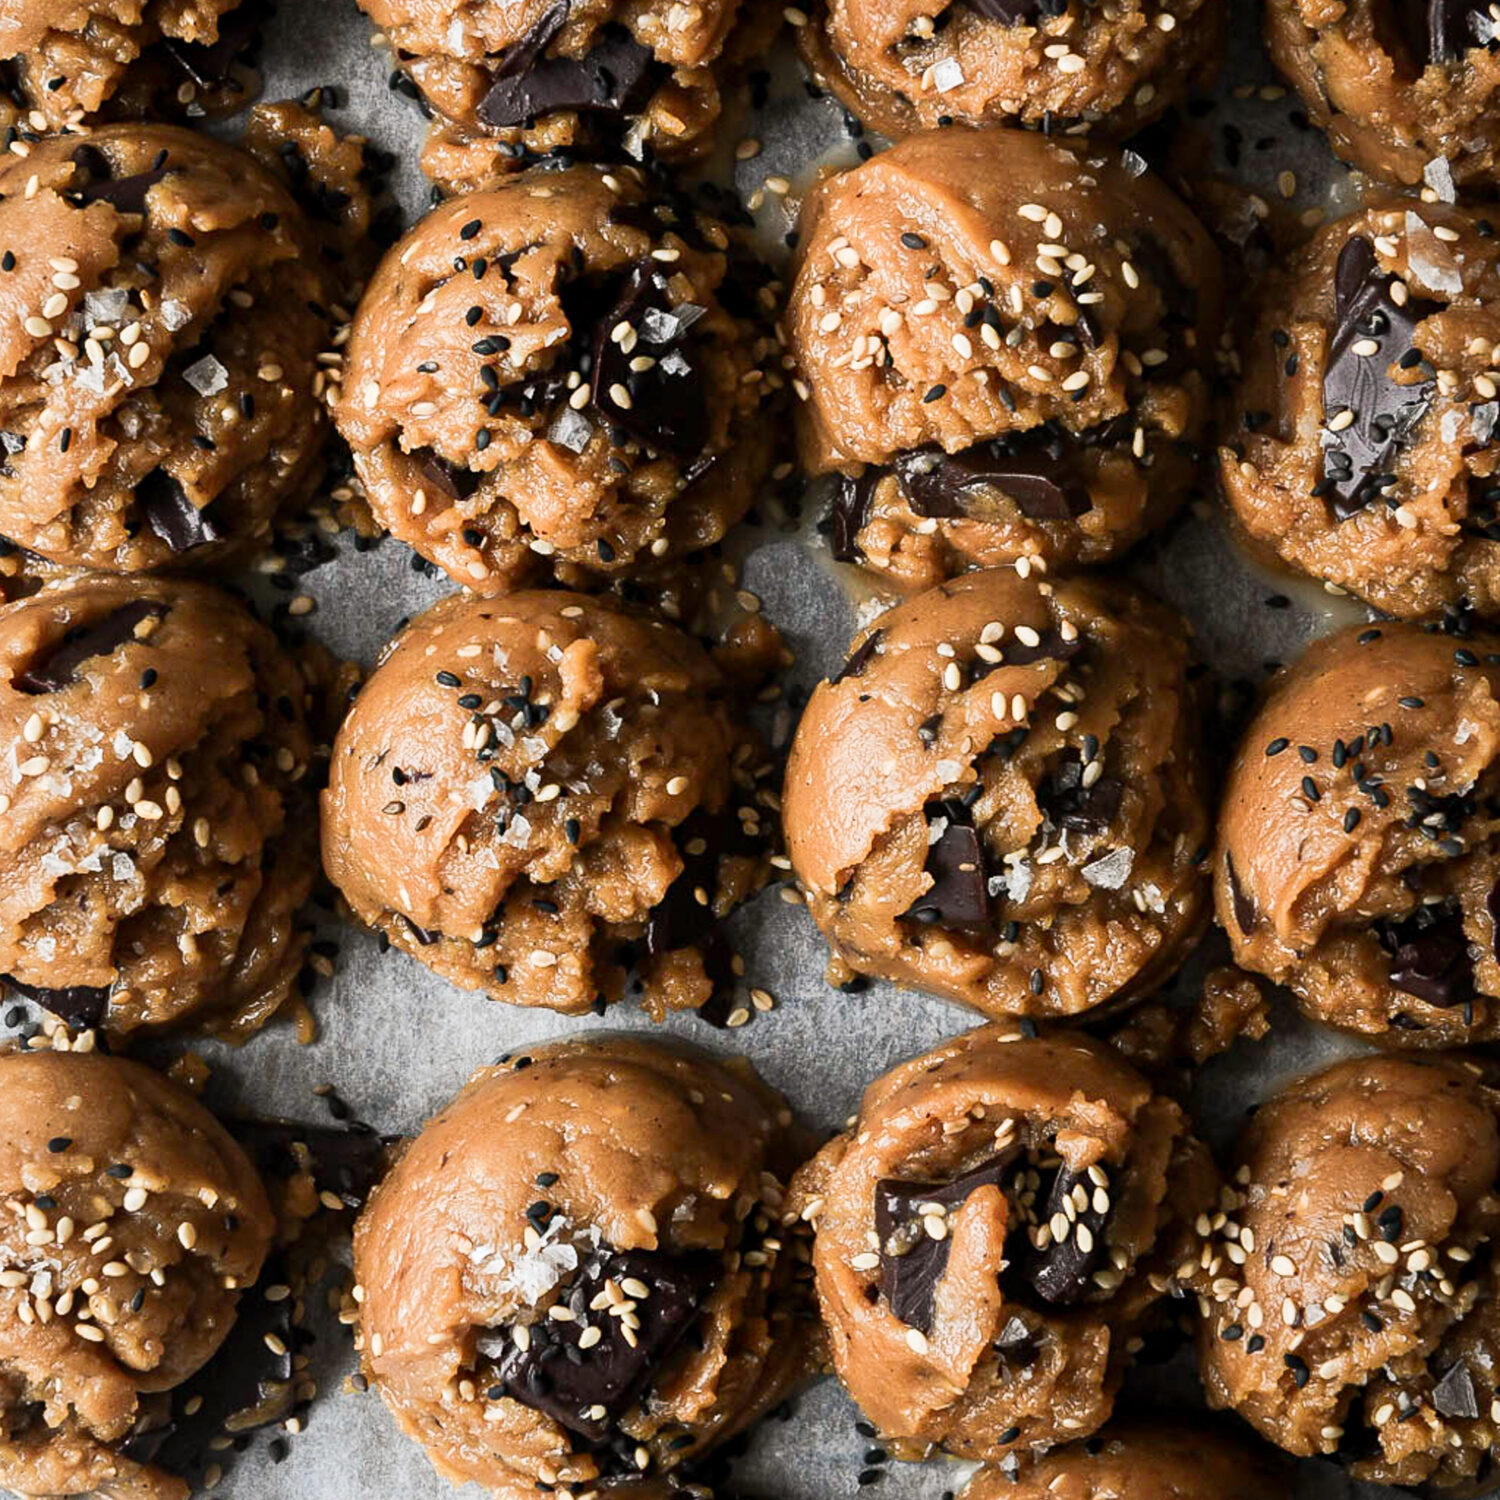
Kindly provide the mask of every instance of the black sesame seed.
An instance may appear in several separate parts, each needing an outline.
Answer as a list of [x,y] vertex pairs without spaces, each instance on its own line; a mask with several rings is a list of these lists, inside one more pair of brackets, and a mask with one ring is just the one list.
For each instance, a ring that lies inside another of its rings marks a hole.
[[1289,740],[1284,737],[1275,738],[1266,746],[1265,755],[1269,758],[1280,754],[1289,746]]

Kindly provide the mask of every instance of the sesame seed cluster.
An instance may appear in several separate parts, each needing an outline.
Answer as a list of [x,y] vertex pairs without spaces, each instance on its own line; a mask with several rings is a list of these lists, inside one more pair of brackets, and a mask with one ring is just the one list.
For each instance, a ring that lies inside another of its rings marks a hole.
[[771,463],[770,412],[783,381],[770,322],[775,288],[753,267],[734,258],[725,227],[659,192],[636,167],[535,169],[437,207],[386,257],[362,301],[350,338],[336,418],[376,515],[388,528],[471,590],[496,593],[550,568],[584,576],[617,573],[711,545],[745,512]]
[[1290,1087],[1259,1111],[1238,1147],[1238,1168],[1198,1227],[1203,1248],[1177,1272],[1199,1294],[1201,1365],[1212,1403],[1232,1407],[1284,1449],[1300,1455],[1338,1454],[1358,1477],[1399,1485],[1460,1484],[1482,1477],[1500,1431],[1500,1399],[1490,1350],[1495,1336],[1493,1240],[1500,1221],[1500,1137],[1495,1080],[1487,1062],[1455,1058],[1354,1058]]
[[1401,617],[1420,617],[1463,606],[1492,613],[1500,599],[1495,451],[1490,442],[1500,407],[1500,359],[1484,329],[1500,294],[1500,242],[1489,217],[1438,201],[1373,208],[1324,228],[1272,274],[1260,314],[1243,345],[1243,369],[1234,400],[1235,426],[1227,431],[1219,456],[1223,488],[1239,528],[1256,550]]
[[1242,742],[1227,778],[1214,865],[1218,914],[1240,964],[1290,987],[1305,1012],[1322,1021],[1384,1041],[1429,1049],[1490,1040],[1500,1032],[1495,997],[1500,996],[1500,859],[1493,802],[1500,787],[1500,641],[1480,631],[1454,636],[1401,621],[1347,628],[1317,642],[1277,680]]
[[1133,170],[1108,148],[1079,149],[1038,135],[955,128],[916,136],[815,188],[804,209],[786,321],[804,469],[843,476],[835,510],[835,552],[886,574],[905,589],[930,585],[966,566],[1021,563],[1040,568],[1106,561],[1176,509],[1193,479],[1210,406],[1205,369],[1219,342],[1222,294],[1217,253],[1194,215],[1151,174]]
[[309,683],[266,628],[229,596],[201,584],[97,578],[50,588],[0,613],[0,967],[13,993],[40,995],[78,1029],[99,1028],[116,1039],[141,1028],[183,1023],[243,1038],[284,1004],[296,981],[306,937],[294,916],[311,889],[316,866],[310,772]]
[[187,1091],[141,1065],[86,1051],[0,1055],[0,1486],[27,1494],[57,1493],[66,1485],[157,1500],[182,1500],[188,1487],[131,1458],[130,1436],[150,1426],[157,1394],[189,1377],[216,1351],[232,1324],[240,1294],[255,1282],[271,1244],[273,1218],[263,1189],[241,1149]]
[[787,1217],[813,1226],[817,1288],[837,1370],[851,1393],[897,1456],[922,1457],[932,1447],[993,1463],[1091,1434],[1106,1420],[1150,1307],[1173,1289],[1173,1268],[1195,1246],[1194,1217],[1212,1204],[1217,1174],[1181,1111],[1103,1045],[1084,1038],[1047,1038],[992,1024],[981,1027],[893,1070],[868,1087],[856,1119],[794,1177]]
[[[590,1492],[602,1484],[660,1476],[731,1436],[775,1403],[802,1371],[810,1325],[796,1284],[806,1259],[805,1234],[781,1226],[786,1176],[794,1162],[790,1110],[745,1064],[721,1064],[693,1051],[618,1038],[555,1044],[510,1056],[481,1071],[419,1135],[375,1194],[355,1233],[355,1295],[364,1365],[400,1426],[423,1443],[440,1472],[500,1489]],[[411,1223],[425,1226],[413,1245]]]
[[1155,986],[1179,964],[1206,921],[1209,829],[1185,643],[1170,612],[1117,583],[1023,579],[1015,571],[995,570],[966,574],[887,613],[858,638],[842,674],[813,691],[788,762],[784,810],[789,854],[812,913],[833,947],[835,980],[853,973],[892,979],[958,1000],[988,1016],[1066,1017]]
[[299,210],[285,189],[242,152],[174,126],[119,125],[78,136],[53,137],[7,155],[0,175],[0,445],[0,533],[58,565],[119,573],[221,566],[268,540],[273,516],[288,499],[303,498],[319,475],[326,428],[318,357],[332,337],[325,267]]
[[872,4],[867,0],[831,0],[796,13],[799,44],[812,73],[870,128],[896,138],[951,123],[1023,125],[1052,133],[1126,138],[1157,118],[1210,76],[1222,48],[1224,8],[1220,0],[1105,0],[1070,6],[1065,0],[911,0],[895,5]]
[[713,921],[758,887],[767,872],[763,849],[774,800],[765,759],[731,707],[725,682],[702,648],[675,627],[605,599],[552,591],[522,591],[494,601],[453,595],[422,615],[396,642],[360,694],[335,743],[323,814],[324,864],[358,918],[452,982],[512,1003],[580,1014],[622,997],[630,969],[637,969],[642,1001],[658,1018],[670,1009],[698,1009],[734,984],[733,963]]

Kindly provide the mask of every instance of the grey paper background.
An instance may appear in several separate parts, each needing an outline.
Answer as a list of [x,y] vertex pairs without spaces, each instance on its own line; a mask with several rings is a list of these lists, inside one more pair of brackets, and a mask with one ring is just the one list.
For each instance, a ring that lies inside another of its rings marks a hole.
[[[380,954],[371,937],[341,929],[337,974],[316,995],[319,1041],[300,1047],[286,1026],[274,1026],[241,1051],[205,1046],[221,1087],[245,1109],[310,1119],[326,1118],[313,1089],[333,1083],[360,1116],[386,1131],[413,1131],[460,1086],[472,1069],[519,1045],[599,1027],[653,1030],[641,1014],[621,1005],[600,1022],[511,1009],[453,989],[400,953]],[[826,951],[806,915],[772,890],[736,919],[750,981],[777,997],[777,1010],[732,1033],[715,1032],[692,1017],[675,1017],[666,1028],[714,1050],[743,1049],[813,1124],[833,1128],[855,1109],[863,1085],[895,1062],[973,1024],[976,1017],[943,1002],[879,987],[859,997],[837,994],[822,981]],[[1206,489],[1205,498],[1131,564],[1136,573],[1190,617],[1201,655],[1225,677],[1259,680],[1268,664],[1291,658],[1309,637],[1361,612],[1313,585],[1257,571],[1235,552]],[[214,1492],[244,1500],[361,1500],[365,1497],[438,1497],[453,1493],[389,1420],[377,1397],[346,1388],[354,1357],[347,1335],[328,1325],[313,1352],[321,1393],[284,1463],[272,1464],[261,1438]],[[316,84],[336,84],[345,103],[329,117],[399,156],[396,185],[409,216],[420,212],[429,192],[415,165],[425,126],[416,108],[387,89],[391,59],[351,0],[282,0],[265,47],[266,99],[296,95]],[[831,1380],[801,1396],[792,1422],[765,1425],[738,1473],[739,1487],[770,1500],[813,1500],[866,1493],[873,1500],[936,1500],[967,1472],[954,1464],[892,1465],[876,1489],[856,1490],[865,1441],[854,1431],[855,1410]],[[1289,123],[1297,102],[1277,91],[1257,34],[1258,4],[1229,0],[1236,13],[1228,59],[1211,114],[1195,124],[1222,147],[1226,122],[1241,132],[1239,177],[1269,198],[1279,197],[1278,174],[1297,172],[1296,208],[1353,201],[1349,180],[1310,133]],[[876,603],[851,570],[831,562],[812,529],[821,507],[810,503],[801,535],[755,533],[745,539],[745,579],[797,652],[792,682],[808,686],[842,661],[851,626]],[[819,163],[855,160],[836,105],[808,98],[801,71],[784,42],[773,59],[772,100],[760,118],[727,128],[721,154],[747,200],[771,176],[786,176],[792,196],[768,194],[758,216],[768,254],[778,254],[795,217],[795,195]],[[344,541],[337,559],[300,581],[317,605],[306,625],[333,650],[369,664],[397,624],[452,588],[412,572],[408,550],[393,541],[359,555]],[[1201,1124],[1218,1145],[1231,1138],[1246,1106],[1290,1074],[1349,1050],[1349,1043],[1300,1022],[1282,1008],[1273,1037],[1210,1065],[1199,1082]],[[1330,1466],[1309,1463],[1302,1468],[1302,1493],[1330,1494],[1347,1490]],[[729,160],[740,135],[755,135],[764,149],[748,163]],[[1291,601],[1278,609],[1265,602],[1278,593]]]

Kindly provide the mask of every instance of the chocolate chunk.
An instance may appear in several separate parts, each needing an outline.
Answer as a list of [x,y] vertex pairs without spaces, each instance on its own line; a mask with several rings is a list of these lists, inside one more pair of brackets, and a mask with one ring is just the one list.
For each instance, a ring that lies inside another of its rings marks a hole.
[[[700,944],[718,925],[711,905],[718,885],[719,862],[726,857],[755,854],[758,846],[730,810],[713,814],[696,810],[673,832],[683,869],[648,915],[645,936],[646,953],[651,957]],[[708,904],[697,900],[696,892],[701,890],[709,896]]]
[[28,694],[44,694],[58,691],[76,682],[79,666],[92,658],[112,655],[119,647],[135,639],[138,627],[147,619],[161,619],[167,614],[167,606],[154,601],[138,600],[119,607],[89,625],[75,627],[66,632],[51,653],[33,664],[16,678],[16,686]]
[[971,10],[983,18],[1008,26],[1014,26],[1032,23],[1038,16],[1040,9],[1040,0],[966,0]]
[[97,1028],[106,1013],[110,991],[107,987],[71,986],[60,988],[46,988],[24,983],[10,976],[0,976],[0,984],[20,998],[40,1006],[58,1017],[75,1032]]
[[[650,262],[643,262],[633,268],[616,303],[595,325],[591,390],[593,403],[602,416],[650,448],[691,459],[704,447],[708,436],[707,390],[685,351],[685,338],[697,311],[673,307],[665,275]],[[622,323],[637,331],[638,341],[629,352],[611,334]],[[652,324],[673,330],[662,341],[649,338]],[[645,370],[632,368],[642,355],[655,361]],[[617,397],[621,387],[628,395],[624,404]]]
[[975,516],[975,504],[987,491],[1006,495],[1027,518],[1039,521],[1070,521],[1092,510],[1092,503],[1078,460],[1078,443],[1046,425],[1021,434],[991,438],[953,455],[931,446],[898,455],[893,468],[914,511],[927,518]]
[[1240,882],[1232,857],[1226,851],[1226,868],[1235,922],[1243,936],[1249,938],[1257,928],[1259,920],[1258,912],[1254,902],[1244,890]]
[[878,628],[870,632],[850,656],[836,676],[831,679],[831,683],[835,685],[848,679],[861,677],[871,659],[875,656],[884,633],[882,629]]
[[367,1126],[354,1123],[343,1125],[313,1125],[286,1120],[254,1118],[228,1121],[228,1127],[252,1159],[263,1177],[287,1180],[307,1169],[319,1191],[333,1192],[350,1208],[361,1207],[383,1168],[386,1148],[399,1138],[381,1136]]
[[1124,787],[1118,779],[1103,775],[1086,787],[1082,781],[1083,763],[1076,750],[1064,753],[1052,771],[1042,779],[1037,791],[1037,800],[1043,812],[1055,826],[1096,835],[1105,831],[1119,811]]
[[1449,1008],[1467,1003],[1474,995],[1473,969],[1459,907],[1445,903],[1419,907],[1413,914],[1396,922],[1385,920],[1375,923],[1377,937],[1389,956],[1389,981],[1396,988],[1436,1007]]
[[830,508],[830,548],[834,559],[843,562],[857,562],[861,558],[856,537],[867,521],[877,485],[887,470],[868,465],[857,479],[841,474]]
[[1019,1273],[1039,1297],[1053,1305],[1072,1305],[1093,1289],[1093,1273],[1105,1256],[1104,1229],[1111,1209],[1101,1212],[1094,1207],[1095,1189],[1089,1177],[1061,1165],[1055,1171],[1045,1203],[1036,1216],[1040,1225],[1049,1225],[1060,1215],[1069,1224],[1066,1238],[1050,1237],[1046,1248],[1040,1250],[1028,1240],[1018,1262]]
[[502,53],[491,86],[476,107],[476,118],[484,125],[496,129],[526,126],[543,114],[559,111],[597,113],[621,118],[637,113],[645,106],[665,70],[649,48],[641,46],[623,27],[612,25],[602,27],[592,48],[581,58],[542,55],[567,22],[571,0],[555,0],[523,38]]
[[1070,639],[1065,639],[1057,626],[1037,632],[1038,638],[1036,644],[1028,644],[1012,634],[1001,649],[1001,664],[1008,666],[1028,665],[1045,660],[1069,661],[1081,653],[1085,642],[1076,634]]
[[1460,1358],[1439,1378],[1432,1391],[1433,1405],[1440,1415],[1451,1418],[1474,1420],[1480,1416],[1480,1408],[1472,1376],[1465,1361]]
[[146,211],[148,190],[168,175],[168,167],[163,163],[149,170],[121,178],[114,177],[112,164],[99,148],[85,145],[75,149],[72,160],[88,174],[89,180],[70,190],[70,196],[82,205],[103,201],[109,203],[121,214],[143,215]]
[[463,466],[454,464],[442,458],[429,449],[413,455],[418,461],[418,468],[424,479],[441,493],[451,499],[465,499],[474,493],[482,481],[483,476]]
[[[496,1364],[496,1376],[515,1400],[546,1415],[593,1443],[605,1441],[615,1420],[627,1412],[648,1387],[694,1322],[715,1281],[715,1258],[705,1254],[674,1256],[653,1252],[608,1250],[590,1258],[562,1300],[575,1316],[567,1322],[546,1318],[530,1326],[527,1348],[519,1348],[510,1329],[492,1329],[477,1336],[476,1350]],[[629,1278],[640,1280],[650,1290],[636,1301],[635,1344],[626,1341],[623,1320],[592,1309],[591,1303],[610,1279],[617,1283]],[[597,1328],[603,1337],[586,1350],[578,1347],[585,1328]]]
[[992,1345],[1007,1364],[1024,1368],[1033,1363],[1038,1352],[1038,1346],[1029,1326],[1021,1316],[1012,1314]]
[[[1329,500],[1335,519],[1346,520],[1364,508],[1392,480],[1391,465],[1395,455],[1409,440],[1431,401],[1432,379],[1401,385],[1388,372],[1412,350],[1415,327],[1438,308],[1435,303],[1411,296],[1399,307],[1389,295],[1396,278],[1380,273],[1370,241],[1357,235],[1345,244],[1336,263],[1335,323],[1330,335],[1323,384],[1324,417],[1330,420],[1346,408],[1354,414],[1352,423],[1331,437],[1324,454],[1324,476],[1317,492]],[[1357,354],[1354,347],[1367,339],[1377,347],[1374,354]]]
[[[118,1451],[135,1462],[152,1463],[177,1476],[191,1475],[222,1455],[222,1440],[285,1421],[294,1408],[293,1353],[296,1346],[291,1299],[267,1300],[262,1290],[286,1281],[287,1269],[280,1257],[271,1258],[255,1288],[241,1300],[233,1328],[215,1355],[201,1371],[171,1392],[171,1418],[126,1439]],[[276,1339],[280,1353],[267,1344],[268,1335]]]
[[163,45],[166,54],[191,82],[205,90],[218,87],[230,80],[233,66],[250,47],[262,22],[261,6],[251,0],[243,0],[234,10],[219,18],[216,40],[212,43],[182,41],[176,38],[165,38]]
[[159,466],[148,473],[135,489],[135,503],[152,532],[169,546],[173,553],[182,553],[224,538],[225,533],[211,516],[211,506],[197,507],[178,479]]
[[1426,0],[1425,22],[1426,62],[1439,64],[1459,59],[1467,49],[1481,45],[1480,35],[1474,23],[1477,18],[1488,19],[1486,8],[1475,4],[1470,0]]
[[881,1255],[881,1288],[894,1315],[904,1323],[925,1333],[931,1332],[936,1287],[946,1269],[950,1248],[950,1238],[935,1239],[927,1233],[919,1208],[928,1203],[941,1204],[950,1210],[959,1208],[976,1190],[989,1185],[1003,1189],[1020,1149],[1013,1146],[947,1183],[941,1183],[880,1179],[875,1188],[874,1220]]
[[990,925],[991,915],[987,884],[988,876],[983,848],[969,809],[954,798],[928,804],[927,811],[930,841],[934,824],[942,823],[938,836],[929,843],[924,870],[934,884],[902,914],[904,919],[950,928],[977,928]]

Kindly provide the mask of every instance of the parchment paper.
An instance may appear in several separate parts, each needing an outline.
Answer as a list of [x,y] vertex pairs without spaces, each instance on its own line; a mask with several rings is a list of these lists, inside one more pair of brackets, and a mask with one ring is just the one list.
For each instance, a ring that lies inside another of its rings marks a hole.
[[[245,1109],[309,1119],[327,1118],[313,1089],[333,1083],[359,1116],[385,1131],[413,1131],[460,1086],[472,1069],[521,1044],[598,1028],[654,1029],[626,1004],[598,1022],[514,1009],[457,991],[398,952],[381,954],[369,936],[340,929],[337,973],[315,999],[320,1039],[300,1047],[286,1026],[274,1026],[242,1050],[201,1047],[215,1069],[217,1086]],[[667,1028],[715,1051],[742,1049],[812,1124],[831,1129],[853,1112],[863,1085],[901,1059],[975,1023],[972,1014],[944,1002],[879,986],[860,996],[841,995],[824,984],[825,948],[805,913],[770,890],[735,921],[751,982],[774,994],[778,1008],[734,1032],[715,1031],[693,1017],[676,1017]],[[1131,565],[1146,583],[1191,618],[1201,656],[1227,679],[1260,680],[1268,665],[1291,658],[1310,637],[1362,612],[1314,586],[1255,570],[1234,550],[1206,485],[1205,497]],[[272,1463],[263,1438],[239,1458],[216,1493],[242,1500],[424,1500],[453,1493],[394,1426],[376,1396],[347,1390],[353,1348],[329,1317],[312,1353],[321,1393],[283,1463]],[[335,84],[346,103],[329,117],[398,155],[396,185],[409,217],[420,213],[430,191],[415,165],[426,127],[416,107],[387,88],[393,60],[351,0],[281,0],[266,46],[266,99],[293,96],[317,84]],[[1230,0],[1235,16],[1228,59],[1210,112],[1193,124],[1212,138],[1223,169],[1238,131],[1237,176],[1269,199],[1282,198],[1281,173],[1294,172],[1297,210],[1352,201],[1348,180],[1313,133],[1291,124],[1296,101],[1278,88],[1258,38],[1258,3]],[[938,1499],[967,1473],[956,1464],[892,1465],[876,1487],[860,1492],[855,1482],[868,1441],[854,1430],[855,1410],[831,1380],[801,1396],[791,1421],[765,1424],[738,1471],[736,1489],[771,1500],[815,1500],[866,1493],[874,1500]],[[760,116],[727,129],[720,154],[746,200],[764,199],[757,213],[767,254],[782,255],[800,189],[821,162],[852,163],[855,146],[833,101],[810,99],[801,70],[785,42],[771,60],[771,98]],[[852,569],[832,563],[813,530],[821,506],[810,503],[800,535],[764,531],[747,537],[744,578],[797,651],[792,681],[806,687],[841,663],[855,616],[876,606]],[[399,622],[451,589],[412,570],[409,551],[394,541],[359,555],[344,541],[337,559],[300,581],[317,606],[306,625],[333,650],[369,663]],[[1232,1138],[1247,1106],[1290,1075],[1352,1049],[1349,1043],[1300,1021],[1282,1007],[1272,1037],[1208,1066],[1198,1084],[1200,1125],[1217,1146]],[[1311,1462],[1300,1469],[1299,1495],[1349,1493],[1333,1467]],[[1176,1400],[1191,1401],[1193,1382],[1179,1371],[1164,1383]],[[735,163],[732,146],[744,135],[763,143],[757,157]],[[763,189],[776,176],[788,179],[790,196]],[[1162,1383],[1159,1372],[1142,1372],[1140,1386]]]

